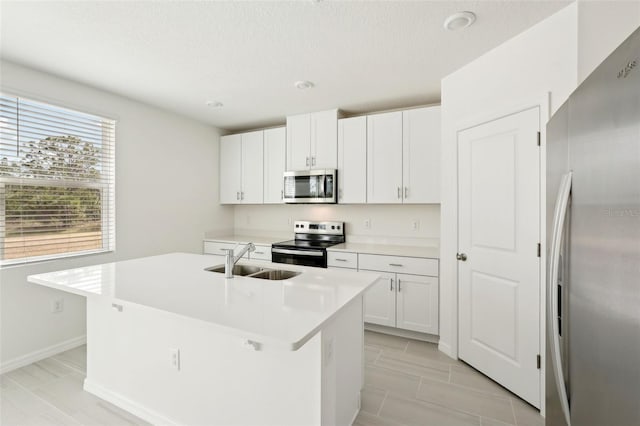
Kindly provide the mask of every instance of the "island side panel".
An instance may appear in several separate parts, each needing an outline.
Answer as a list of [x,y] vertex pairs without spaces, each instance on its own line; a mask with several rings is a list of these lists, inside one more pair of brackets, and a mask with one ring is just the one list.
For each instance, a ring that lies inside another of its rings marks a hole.
[[327,426],[346,426],[352,424],[360,408],[360,400],[363,383],[364,356],[363,351],[364,328],[363,313],[363,296],[358,296],[337,314],[322,330],[322,425]]
[[[322,355],[320,334],[316,335],[297,351],[253,351],[244,346],[241,338],[221,333],[205,323],[139,305],[115,302],[123,307],[121,312],[114,308],[109,300],[90,298],[87,303],[87,375],[85,389],[155,424],[259,425],[321,425],[321,371]],[[179,350],[179,370],[172,366],[171,349]]]

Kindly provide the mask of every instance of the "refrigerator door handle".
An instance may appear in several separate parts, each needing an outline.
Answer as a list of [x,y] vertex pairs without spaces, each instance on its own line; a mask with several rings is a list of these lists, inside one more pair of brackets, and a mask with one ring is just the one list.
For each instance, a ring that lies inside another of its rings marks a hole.
[[552,239],[550,249],[550,264],[547,294],[548,309],[547,310],[547,321],[550,325],[551,338],[550,340],[551,346],[550,350],[552,367],[561,407],[566,420],[567,426],[571,425],[568,399],[564,382],[563,368],[560,355],[559,326],[557,317],[558,307],[558,295],[557,291],[558,283],[559,262],[561,250],[561,246],[568,203],[571,191],[572,177],[572,173],[568,172],[562,178],[556,201],[553,220],[553,226]]

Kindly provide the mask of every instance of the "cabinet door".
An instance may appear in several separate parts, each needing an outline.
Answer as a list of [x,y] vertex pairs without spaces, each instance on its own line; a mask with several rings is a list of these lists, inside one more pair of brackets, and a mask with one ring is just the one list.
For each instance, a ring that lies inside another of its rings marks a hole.
[[220,204],[233,204],[240,203],[241,180],[242,176],[241,171],[241,154],[242,150],[241,135],[221,136],[220,143],[220,173],[219,177],[220,189]]
[[311,114],[311,148],[310,152],[311,158],[310,160],[312,169],[337,169],[337,147],[338,129],[337,110],[330,110]]
[[367,203],[402,203],[402,111],[367,116]]
[[440,203],[440,142],[441,136],[440,107],[428,107],[403,111],[403,195],[404,203]]
[[381,277],[366,291],[364,299],[365,307],[364,321],[370,323],[393,327],[396,327],[396,283],[395,274],[387,273],[380,273]]
[[281,128],[268,129],[264,131],[264,204],[283,203],[283,174],[285,170],[286,150],[286,127],[279,127]]
[[439,331],[438,324],[438,278],[403,274],[397,274],[397,327],[399,328],[438,335]]
[[303,114],[287,117],[286,123],[286,152],[287,158],[286,167],[288,171],[306,170],[310,168],[311,130],[311,114]]
[[256,131],[242,134],[242,165],[241,169],[242,177],[241,203],[260,204],[263,202],[263,131]]
[[366,203],[367,179],[366,172],[367,150],[367,117],[363,116],[338,120],[338,175],[337,179],[339,188],[338,199],[339,203],[348,203],[353,204],[362,203]]

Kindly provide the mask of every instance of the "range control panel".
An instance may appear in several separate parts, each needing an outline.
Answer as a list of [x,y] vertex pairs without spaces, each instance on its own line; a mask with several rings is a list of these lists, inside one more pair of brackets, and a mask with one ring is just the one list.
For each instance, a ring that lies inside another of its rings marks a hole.
[[294,232],[296,233],[319,234],[344,235],[344,222],[328,222],[330,221],[323,222],[301,221],[294,221]]

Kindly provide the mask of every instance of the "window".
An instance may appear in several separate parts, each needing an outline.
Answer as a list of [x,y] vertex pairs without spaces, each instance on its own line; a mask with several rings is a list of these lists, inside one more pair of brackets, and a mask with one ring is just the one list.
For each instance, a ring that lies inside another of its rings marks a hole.
[[14,264],[74,255],[109,251],[115,249],[115,198],[114,167],[115,121],[105,118],[0,93],[0,265]]

